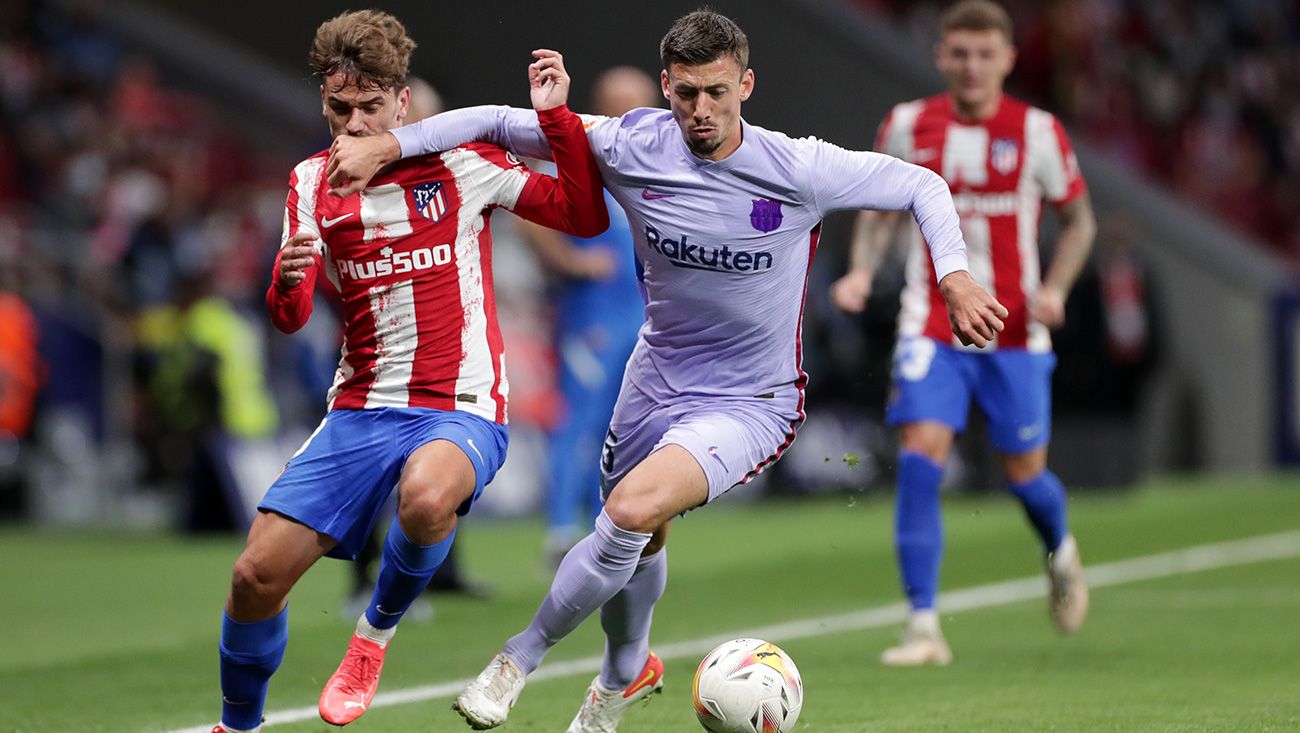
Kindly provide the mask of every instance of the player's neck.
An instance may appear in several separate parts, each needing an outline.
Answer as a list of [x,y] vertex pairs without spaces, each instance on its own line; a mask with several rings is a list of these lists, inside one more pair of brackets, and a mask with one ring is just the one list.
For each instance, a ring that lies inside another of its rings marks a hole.
[[978,123],[986,121],[995,116],[1001,104],[1003,97],[1003,93],[999,92],[987,100],[975,105],[964,105],[956,95],[950,95],[954,115],[958,121],[968,123]]

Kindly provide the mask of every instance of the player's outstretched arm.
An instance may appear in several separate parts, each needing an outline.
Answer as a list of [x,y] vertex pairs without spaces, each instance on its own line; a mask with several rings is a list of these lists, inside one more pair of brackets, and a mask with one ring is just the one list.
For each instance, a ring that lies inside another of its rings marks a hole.
[[476,106],[442,113],[379,135],[363,137],[340,136],[332,143],[326,173],[332,195],[343,197],[361,190],[380,169],[398,159],[444,151],[472,142],[490,142],[525,157],[551,159],[551,153],[534,111],[501,106]]
[[315,281],[318,270],[316,245],[317,235],[313,232],[302,231],[290,237],[276,255],[272,283],[267,292],[266,301],[272,322],[283,333],[294,333],[307,323],[311,315]]

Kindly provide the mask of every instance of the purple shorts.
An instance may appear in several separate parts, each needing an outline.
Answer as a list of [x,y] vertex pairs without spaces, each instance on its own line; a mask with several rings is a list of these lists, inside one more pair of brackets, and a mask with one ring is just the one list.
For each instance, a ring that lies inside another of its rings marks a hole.
[[625,380],[616,405],[601,455],[601,486],[603,498],[634,468],[659,447],[671,444],[680,445],[693,455],[706,474],[709,490],[707,501],[712,501],[734,486],[747,482],[774,463],[794,440],[796,430],[803,419],[801,393],[792,385],[783,386],[770,393],[749,397],[676,397],[670,401],[656,400]]

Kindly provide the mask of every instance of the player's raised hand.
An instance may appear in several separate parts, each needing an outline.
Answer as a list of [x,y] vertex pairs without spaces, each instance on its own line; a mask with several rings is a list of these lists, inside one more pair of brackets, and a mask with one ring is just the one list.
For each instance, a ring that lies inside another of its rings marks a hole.
[[1030,317],[1047,327],[1053,329],[1057,328],[1064,324],[1065,318],[1065,298],[1059,289],[1052,285],[1044,283],[1031,299],[1028,305]]
[[963,344],[984,347],[1005,327],[1002,319],[1008,317],[1008,310],[994,299],[988,292],[971,278],[965,270],[950,273],[938,284],[945,299],[953,332]]
[[400,158],[401,150],[396,138],[390,132],[371,136],[356,136],[342,135],[335,138],[330,149],[326,171],[330,195],[345,197],[363,189],[380,168]]
[[292,288],[303,282],[306,277],[306,270],[315,263],[315,256],[317,236],[310,232],[299,232],[291,237],[281,250],[278,276],[281,286],[285,288]]
[[854,268],[832,284],[829,293],[830,300],[837,309],[847,313],[860,313],[864,310],[871,291],[873,273],[861,268]]
[[562,53],[547,49],[537,49],[532,54],[537,60],[528,66],[531,102],[535,110],[540,111],[557,107],[566,104],[570,86],[570,78],[564,67]]

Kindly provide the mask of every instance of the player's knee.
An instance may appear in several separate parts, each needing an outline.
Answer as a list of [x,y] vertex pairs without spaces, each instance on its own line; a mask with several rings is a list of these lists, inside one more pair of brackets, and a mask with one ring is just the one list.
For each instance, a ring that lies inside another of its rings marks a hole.
[[650,533],[655,531],[664,521],[650,497],[635,497],[629,492],[620,493],[616,489],[606,503],[604,510],[617,527],[628,531]]
[[1024,483],[1032,480],[1042,473],[1046,468],[1046,450],[1035,450],[1027,453],[1015,455],[1008,455],[1004,457],[1003,466],[1008,480],[1014,484]]
[[240,605],[254,605],[259,606],[269,603],[278,603],[289,591],[282,578],[277,578],[273,570],[265,563],[259,561],[246,553],[236,561],[232,575],[232,598]]
[[439,540],[451,531],[456,521],[456,511],[463,501],[458,492],[448,487],[434,484],[417,491],[412,491],[402,497],[398,510],[398,518],[404,531],[413,540],[423,540],[420,544],[430,544]]

